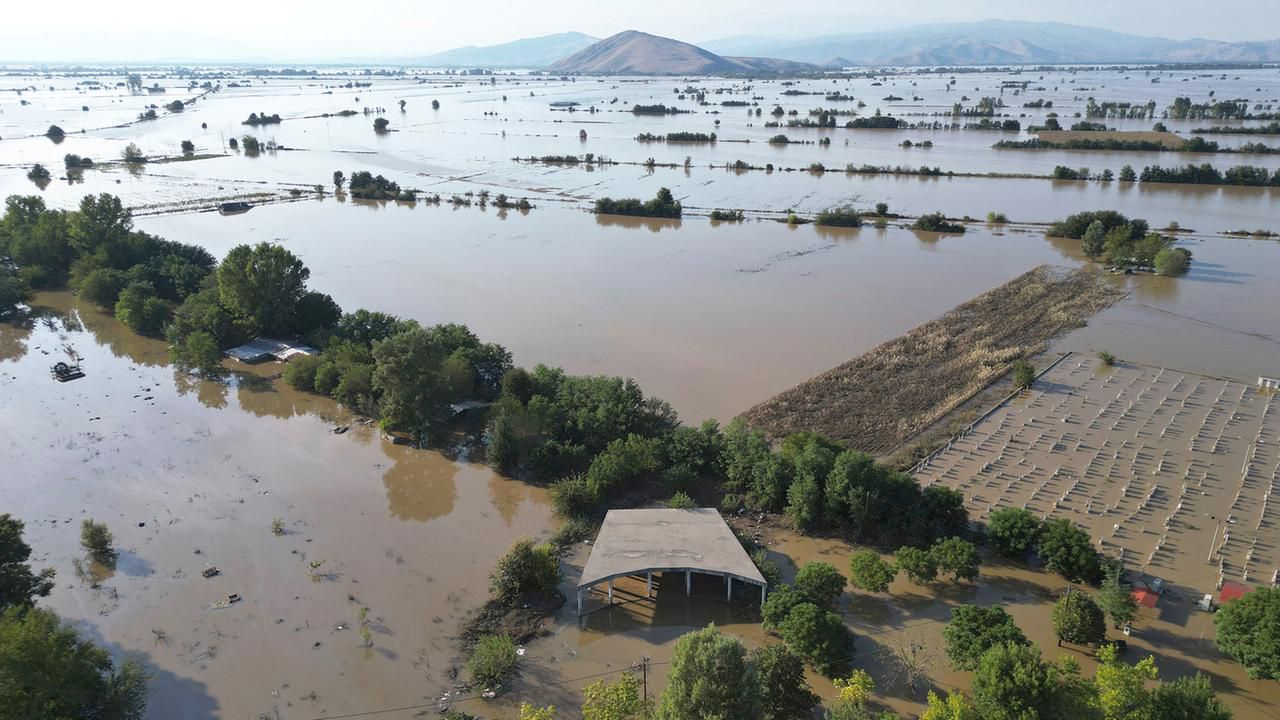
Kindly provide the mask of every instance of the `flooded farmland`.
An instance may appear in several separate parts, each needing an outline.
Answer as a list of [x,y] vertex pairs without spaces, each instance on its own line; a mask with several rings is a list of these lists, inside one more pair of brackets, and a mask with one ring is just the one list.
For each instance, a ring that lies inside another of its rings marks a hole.
[[[278,242],[307,262],[313,283],[347,309],[374,308],[426,323],[459,322],[511,350],[517,365],[553,364],[571,373],[633,376],[646,392],[669,401],[685,423],[723,420],[909,330],[1037,266],[1093,267],[1075,241],[1045,238],[1041,224],[1081,210],[1114,209],[1160,227],[1175,221],[1195,259],[1186,277],[1107,276],[1127,296],[1052,344],[1053,353],[1113,351],[1147,380],[1160,369],[1242,390],[1280,369],[1280,241],[1222,236],[1229,230],[1280,229],[1276,189],[981,177],[928,177],[808,172],[812,163],[932,166],[958,173],[1050,174],[1056,165],[1101,169],[1188,162],[1280,168],[1280,155],[991,149],[1026,132],[764,127],[775,104],[804,118],[833,91],[866,101],[858,115],[893,114],[911,122],[951,122],[952,103],[998,95],[1024,127],[1047,117],[1022,103],[1044,98],[1066,119],[1093,98],[1168,105],[1179,94],[1249,97],[1267,108],[1280,101],[1280,72],[1273,68],[1211,71],[1117,69],[977,73],[901,75],[782,83],[719,78],[373,77],[370,87],[344,87],[353,77],[245,78],[212,94],[159,71],[144,78],[166,87],[165,99],[200,97],[182,112],[134,121],[152,97],[129,95],[107,74],[99,90],[76,85],[84,76],[0,76],[0,151],[0,195],[39,194],[50,207],[72,208],[85,193],[115,193],[136,211],[138,229],[222,255],[241,243]],[[544,488],[496,475],[463,444],[441,452],[394,445],[339,404],[281,383],[278,364],[239,368],[227,381],[203,381],[170,367],[164,342],[145,339],[69,292],[43,292],[24,325],[0,324],[1,510],[24,518],[36,565],[57,568],[58,587],[46,603],[114,652],[140,653],[155,674],[149,718],[314,718],[413,705],[382,716],[412,718],[455,685],[459,624],[485,600],[489,570],[515,538],[547,538],[558,526]],[[674,640],[712,620],[753,646],[767,641],[754,604],[725,604],[710,580],[691,600],[659,583],[656,605],[637,601],[577,619],[567,604],[521,658],[521,679],[497,701],[457,703],[484,716],[514,717],[519,700],[556,705],[570,718],[588,677],[651,658],[649,696],[661,691]],[[888,596],[846,592],[842,614],[857,636],[855,665],[871,671],[886,707],[919,713],[924,695],[899,687],[888,655],[903,636],[936,645],[950,606],[1001,603],[1031,639],[1054,655],[1048,611],[1064,580],[997,561],[972,585],[926,589],[899,579]],[[1142,619],[1129,648],[1155,656],[1165,678],[1206,671],[1239,719],[1272,718],[1280,697],[1275,681],[1253,681],[1211,646],[1212,622],[1181,599]],[[851,230],[774,222],[788,211],[807,214],[853,199],[909,216],[939,210],[955,217],[1006,213],[1012,224],[970,223],[964,236],[913,231],[908,218]],[[447,199],[443,204],[358,201],[332,191],[334,170],[366,170]],[[585,210],[600,196],[650,196],[665,185],[686,205],[684,220],[595,216]],[[797,565],[820,558],[845,569],[850,545],[772,530],[767,545],[790,579]],[[123,552],[116,570],[77,566],[79,521],[88,516],[109,523]],[[1173,583],[1202,575],[1202,538],[1176,542],[1159,571]],[[1269,583],[1276,539],[1264,508],[1252,537],[1261,547],[1250,582]],[[515,157],[590,153],[633,165],[566,166],[514,162]],[[70,348],[83,358],[88,377],[66,385],[50,381],[48,368]],[[679,131],[717,132],[715,144],[640,143],[636,135]],[[530,199],[534,209],[501,211],[472,199],[481,191]],[[160,161],[131,169],[112,162],[129,141]],[[243,195],[259,205],[239,216],[195,211]],[[227,142],[248,132],[276,146],[252,157]],[[60,178],[66,152],[92,157],[102,166]],[[631,105],[662,102],[690,112],[671,116],[633,116]],[[936,690],[968,685],[941,661],[930,676]],[[749,210],[745,223],[713,223],[704,216],[714,207]],[[564,561],[567,594],[590,548],[580,545]],[[374,133],[369,115],[336,112],[384,107],[393,132]],[[282,123],[253,129],[240,123],[252,112],[281,114]],[[25,178],[34,161],[56,170],[45,188]],[[372,646],[364,648],[356,629],[361,607],[372,620]],[[1183,137],[1210,121],[1164,120]],[[1160,538],[1144,531],[1131,552],[1145,556]],[[1153,120],[1108,120],[1122,129],[1148,130]],[[814,689],[830,700],[836,688],[811,671]],[[755,103],[765,115],[718,104],[725,99]],[[769,145],[768,137],[783,132],[808,144]],[[1231,454],[1218,470],[1228,480],[1242,459]],[[57,144],[42,134],[55,122],[68,132]],[[556,99],[581,103],[573,113],[548,107]],[[776,170],[728,170],[735,160]],[[189,138],[197,151],[183,160],[179,143]],[[243,600],[215,608],[231,592]]]

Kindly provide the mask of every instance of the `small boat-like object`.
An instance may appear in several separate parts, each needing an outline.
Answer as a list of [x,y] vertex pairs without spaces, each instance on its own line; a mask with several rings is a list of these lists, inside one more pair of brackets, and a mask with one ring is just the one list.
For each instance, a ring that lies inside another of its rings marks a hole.
[[251,209],[253,205],[247,202],[241,201],[221,202],[218,208],[218,212],[224,215],[245,213]]
[[71,363],[60,361],[51,366],[51,377],[59,382],[66,382],[85,377],[85,375],[78,361]]

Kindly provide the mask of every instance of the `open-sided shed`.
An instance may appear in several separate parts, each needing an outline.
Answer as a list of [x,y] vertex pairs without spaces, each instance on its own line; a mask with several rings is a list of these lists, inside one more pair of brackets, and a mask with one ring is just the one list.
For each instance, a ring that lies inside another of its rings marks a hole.
[[613,510],[608,512],[583,571],[577,589],[578,611],[581,615],[583,596],[600,583],[608,583],[610,604],[613,598],[613,582],[616,578],[642,575],[646,576],[646,594],[651,596],[653,573],[685,572],[686,594],[690,593],[692,572],[720,576],[726,578],[726,599],[732,599],[732,583],[736,580],[760,587],[763,603],[768,583],[716,509],[706,508],[694,509],[647,509]]

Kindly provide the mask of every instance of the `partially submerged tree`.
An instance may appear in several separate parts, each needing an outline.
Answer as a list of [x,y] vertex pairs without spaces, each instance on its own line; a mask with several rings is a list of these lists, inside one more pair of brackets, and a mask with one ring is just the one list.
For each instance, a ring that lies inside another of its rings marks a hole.
[[1228,601],[1221,606],[1214,618],[1217,631],[1216,643],[1220,650],[1240,663],[1251,678],[1280,679],[1280,588],[1256,588],[1242,597]]
[[1030,643],[1005,610],[996,606],[962,605],[951,610],[951,619],[943,630],[946,654],[952,666],[959,670],[974,670],[985,653],[992,647],[1008,644],[1025,645]]
[[871,550],[860,550],[852,554],[850,558],[850,581],[854,587],[871,592],[886,592],[894,578],[896,574],[895,568],[880,557],[878,553]]
[[702,720],[706,718],[756,717],[759,705],[759,688],[755,672],[740,641],[722,633],[712,624],[706,628],[683,635],[675,644],[666,688],[662,693],[655,715],[656,720]]
[[81,532],[81,545],[89,554],[92,559],[108,565],[115,561],[117,553],[113,546],[114,539],[112,534],[104,523],[97,522],[89,517],[82,521]]
[[[799,720],[810,717],[813,709],[819,702],[819,697],[813,693],[806,679],[803,659],[785,644],[773,643],[757,648],[750,656],[759,683],[761,720]],[[585,715],[584,705],[584,720],[592,720]]]
[[1041,528],[1041,521],[1027,509],[1010,507],[992,512],[987,521],[987,534],[998,551],[1011,557],[1021,557],[1036,546]]
[[76,718],[110,720],[142,720],[146,711],[148,674],[140,663],[128,658],[117,664],[107,651],[79,637],[75,629],[62,623],[56,614],[46,609],[12,607],[0,613],[0,717],[17,719],[56,718]]
[[1055,634],[1058,638],[1059,646],[1063,642],[1080,645],[1100,645],[1105,638],[1106,630],[1104,613],[1094,600],[1081,592],[1069,590],[1055,605],[1051,616]]

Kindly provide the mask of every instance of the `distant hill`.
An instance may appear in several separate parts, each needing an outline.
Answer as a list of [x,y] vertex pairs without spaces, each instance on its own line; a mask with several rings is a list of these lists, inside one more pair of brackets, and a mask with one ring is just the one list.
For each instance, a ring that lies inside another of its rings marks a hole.
[[1051,64],[1055,63],[1280,62],[1280,40],[1260,42],[1227,42],[1199,39],[1182,41],[1134,35],[1095,28],[1065,24],[990,20],[970,23],[922,25],[894,31],[827,35],[788,40],[755,36],[718,39],[701,44],[711,52],[732,55],[761,55],[824,65],[838,58],[851,65]]
[[624,31],[593,44],[549,66],[551,72],[591,74],[694,75],[795,72],[815,67],[806,63],[757,57],[724,57],[688,43],[636,31]]
[[490,46],[466,46],[423,57],[409,59],[412,64],[441,67],[509,67],[542,68],[593,44],[599,39],[576,31],[524,39]]

